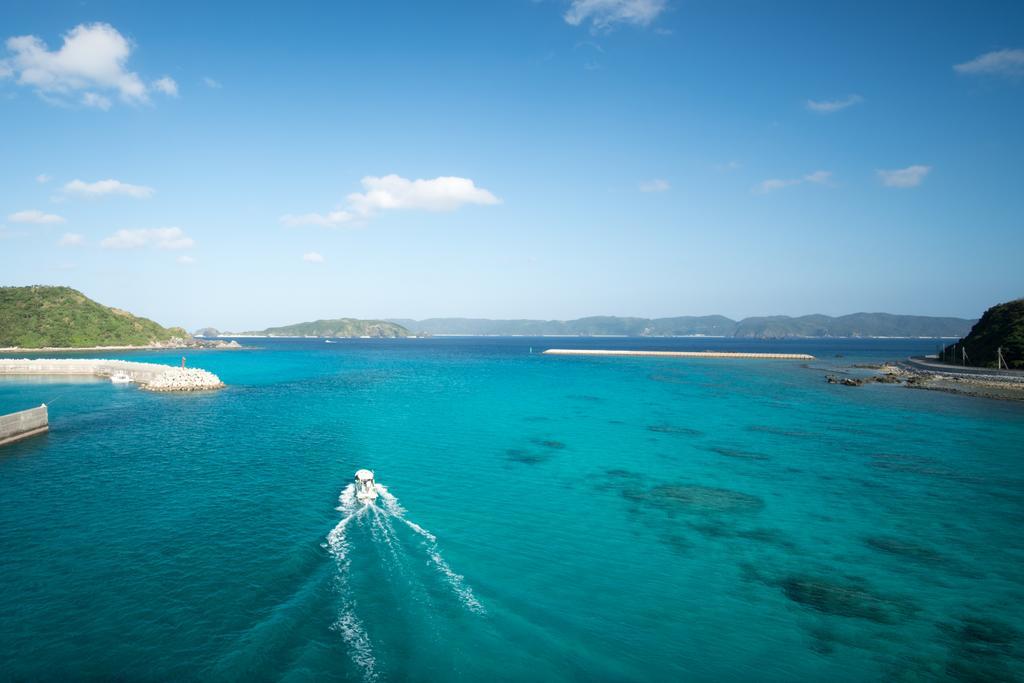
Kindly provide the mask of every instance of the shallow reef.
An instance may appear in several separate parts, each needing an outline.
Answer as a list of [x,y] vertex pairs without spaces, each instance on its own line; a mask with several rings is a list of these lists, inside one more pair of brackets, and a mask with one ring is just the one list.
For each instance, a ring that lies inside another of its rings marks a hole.
[[765,433],[780,436],[799,438],[809,437],[814,435],[806,431],[794,429],[788,429],[767,425],[750,425],[746,427],[747,431]]
[[682,426],[666,424],[660,424],[658,425],[651,425],[647,426],[647,430],[652,432],[690,436],[701,436],[705,433],[693,428]]
[[864,543],[872,549],[905,558],[921,564],[936,565],[944,562],[945,558],[935,550],[912,541],[888,536],[872,536],[864,539]]
[[506,458],[510,461],[523,464],[535,465],[543,463],[549,460],[551,456],[545,453],[538,453],[523,449],[507,449],[505,452]]
[[945,670],[946,674],[957,681],[1019,681],[1024,679],[1024,647],[1019,629],[999,620],[971,614],[960,616],[953,621],[937,624],[941,639],[949,648],[949,657]]
[[843,577],[839,578],[817,575],[789,575],[778,581],[778,585],[785,596],[794,602],[822,613],[839,616],[863,619],[884,624],[892,624],[902,620],[913,612],[912,606],[905,600],[887,597],[873,591],[863,579]]
[[740,449],[715,446],[711,446],[704,449],[725,457],[740,459],[760,461],[766,461],[771,459],[768,456],[763,454]]
[[687,484],[662,484],[649,489],[625,488],[621,495],[632,501],[647,504],[670,511],[711,513],[730,512],[746,512],[760,510],[764,505],[763,500],[756,496],[728,489]]
[[545,448],[557,450],[561,450],[567,447],[565,443],[556,440],[535,438],[530,440],[533,444],[541,446]]

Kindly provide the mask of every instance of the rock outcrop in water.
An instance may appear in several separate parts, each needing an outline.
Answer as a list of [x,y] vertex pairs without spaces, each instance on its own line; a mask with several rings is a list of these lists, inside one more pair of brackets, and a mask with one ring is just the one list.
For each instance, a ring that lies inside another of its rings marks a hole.
[[204,370],[193,368],[171,368],[159,375],[151,381],[142,385],[144,389],[156,392],[174,392],[205,391],[223,388],[224,384],[216,375]]

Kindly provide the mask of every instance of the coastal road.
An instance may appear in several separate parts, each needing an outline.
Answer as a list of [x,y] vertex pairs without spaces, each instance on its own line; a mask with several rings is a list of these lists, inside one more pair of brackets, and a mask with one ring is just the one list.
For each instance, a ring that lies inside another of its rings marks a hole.
[[1009,370],[964,366],[958,366],[941,363],[918,357],[910,357],[903,362],[912,369],[952,376],[960,376],[983,377],[997,381],[1005,381],[1024,382],[1024,370]]

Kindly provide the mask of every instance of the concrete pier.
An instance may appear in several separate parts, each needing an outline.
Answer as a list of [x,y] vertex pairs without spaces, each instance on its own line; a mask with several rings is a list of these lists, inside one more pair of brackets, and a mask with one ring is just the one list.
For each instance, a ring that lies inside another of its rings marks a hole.
[[0,446],[8,444],[43,433],[48,432],[48,407],[44,404],[38,407],[0,416]]
[[212,373],[194,368],[181,368],[151,363],[144,363],[116,360],[92,359],[0,359],[0,376],[26,375],[31,376],[89,376],[107,378],[116,373],[124,373],[143,388],[155,391],[198,391],[218,389],[224,386],[220,379]]
[[807,354],[732,352],[700,351],[702,352],[683,351],[613,350],[578,349],[547,349],[543,354],[558,355],[601,356],[656,357],[691,358],[759,359],[802,360],[813,360],[814,356]]

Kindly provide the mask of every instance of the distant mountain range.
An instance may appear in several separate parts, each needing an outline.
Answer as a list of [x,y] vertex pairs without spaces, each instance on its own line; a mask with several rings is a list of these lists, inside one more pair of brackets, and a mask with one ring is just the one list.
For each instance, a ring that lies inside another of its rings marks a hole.
[[638,337],[703,336],[771,339],[797,337],[889,337],[958,338],[968,333],[975,321],[960,318],[898,315],[880,313],[858,313],[839,317],[821,315],[752,317],[737,321],[719,315],[660,318],[597,316],[564,321],[554,320],[455,318],[364,320],[349,318],[321,320],[246,332],[222,332],[214,328],[201,328],[194,333],[198,336],[304,336],[327,337],[397,337],[437,335],[498,336],[629,336]]
[[259,331],[237,332],[222,332],[214,328],[203,328],[195,332],[197,336],[211,337],[216,336],[270,336],[301,337],[305,336],[320,337],[348,338],[359,337],[390,338],[410,336],[409,330],[402,326],[393,322],[380,320],[363,320],[351,318],[340,318],[311,321],[284,326],[267,328]]
[[498,320],[465,318],[399,319],[390,320],[419,335],[514,335],[533,336],[556,335],[601,336],[711,336],[753,338],[826,337],[961,337],[970,330],[975,321],[961,318],[899,315],[880,313],[856,313],[837,317],[823,315],[750,317],[736,322],[724,316],[686,316],[656,319],[607,316],[589,317],[566,321],[550,320]]

